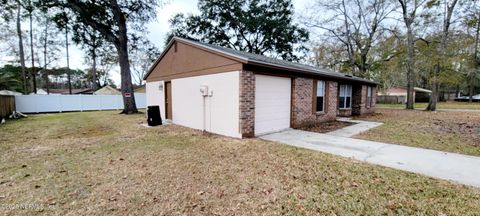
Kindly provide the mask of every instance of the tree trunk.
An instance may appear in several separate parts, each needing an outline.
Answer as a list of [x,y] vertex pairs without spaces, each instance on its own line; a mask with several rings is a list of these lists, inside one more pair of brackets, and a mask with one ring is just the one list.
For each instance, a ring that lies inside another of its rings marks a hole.
[[480,62],[480,60],[478,54],[478,50],[480,31],[480,12],[478,15],[477,22],[477,26],[475,40],[475,46],[474,57],[475,67],[471,73],[469,89],[469,102],[471,103],[473,102],[474,88],[476,76],[476,70],[478,70]]
[[66,24],[65,29],[65,35],[66,47],[66,51],[67,69],[67,74],[68,86],[70,96],[72,94],[71,77],[71,73],[69,65],[69,50],[68,33],[68,27]]
[[412,22],[408,21],[410,22],[406,23],[407,27],[407,100],[406,109],[414,109],[414,93],[415,77],[414,64],[415,66],[414,45],[414,36],[412,28]]
[[23,82],[23,92],[24,94],[28,94],[27,89],[27,80],[25,62],[25,57],[23,43],[23,39],[21,27],[21,15],[20,17],[21,11],[21,6],[19,3],[17,10],[17,21],[16,25],[18,38],[19,46],[19,51],[21,68],[22,72]]
[[96,63],[96,54],[94,49],[92,57],[93,59],[92,76],[92,81],[93,79],[92,86],[92,87],[94,91],[97,90],[98,86],[97,80]]
[[121,14],[121,11],[116,11],[120,14],[118,22],[119,26],[119,38],[118,43],[115,44],[117,49],[119,60],[121,76],[121,91],[124,103],[124,109],[121,113],[128,114],[136,113],[138,112],[135,101],[132,83],[131,76],[128,53],[128,44],[127,46],[128,41],[127,32],[126,19],[123,14]]
[[[93,82],[92,83],[92,87],[93,91],[97,90],[97,80],[96,63],[96,51],[97,47],[93,47],[92,52],[93,63],[92,70],[92,78]],[[96,46],[96,39],[95,37],[91,40],[93,40],[93,45]]]
[[32,81],[32,85],[33,91],[36,95],[37,91],[36,78],[36,74],[34,60],[33,40],[33,29],[32,10],[31,8],[29,12],[30,26],[30,39],[31,57],[31,63],[32,67],[31,69]]
[[442,38],[439,46],[440,50],[438,50],[439,58],[437,58],[437,62],[435,66],[433,81],[432,92],[429,102],[428,106],[427,106],[426,110],[431,111],[435,111],[437,106],[439,86],[439,80],[440,73],[442,69],[440,62],[445,60],[447,46],[449,33],[450,21],[457,2],[457,0],[455,0],[449,5],[447,1],[445,5],[447,9],[443,22],[443,27]]
[[44,65],[43,69],[45,82],[45,87],[48,95],[49,93],[49,81],[47,67],[47,55],[48,33],[48,19],[46,19],[45,24],[44,47]]

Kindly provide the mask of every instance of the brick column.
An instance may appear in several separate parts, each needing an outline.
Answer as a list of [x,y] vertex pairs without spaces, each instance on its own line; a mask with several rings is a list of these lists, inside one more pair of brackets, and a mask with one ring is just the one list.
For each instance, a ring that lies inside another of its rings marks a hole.
[[255,116],[255,74],[250,71],[240,71],[240,117],[239,115],[240,123],[240,133],[242,134],[242,138],[250,138],[255,136],[254,132]]
[[364,111],[366,104],[367,91],[367,87],[364,85],[354,85],[352,91],[352,115],[361,115]]
[[368,86],[364,85],[361,86],[358,86],[354,87],[353,91],[352,102],[352,114],[355,115],[361,115],[375,112],[376,96],[376,88],[372,86],[372,103],[371,107],[366,107],[368,91]]

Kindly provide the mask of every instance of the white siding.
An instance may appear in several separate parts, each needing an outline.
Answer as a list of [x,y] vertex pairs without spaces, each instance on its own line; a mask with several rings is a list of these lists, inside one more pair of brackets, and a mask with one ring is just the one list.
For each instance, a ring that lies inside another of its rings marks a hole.
[[209,91],[212,91],[212,97],[205,97],[205,129],[210,132],[233,137],[241,137],[239,129],[239,71],[230,72],[176,79],[172,80],[172,113],[173,123],[197,129],[203,129],[204,125],[204,111],[203,109],[204,99],[200,92],[200,87],[204,85],[208,86]]
[[159,105],[161,114],[162,120],[165,120],[165,104],[164,99],[165,101],[164,88],[164,81],[157,81],[155,82],[147,82],[146,85],[146,102],[147,106],[150,106]]
[[290,127],[291,94],[291,79],[289,78],[271,76],[261,75],[255,75],[256,82],[255,87],[255,134],[256,136],[267,133],[279,131]]

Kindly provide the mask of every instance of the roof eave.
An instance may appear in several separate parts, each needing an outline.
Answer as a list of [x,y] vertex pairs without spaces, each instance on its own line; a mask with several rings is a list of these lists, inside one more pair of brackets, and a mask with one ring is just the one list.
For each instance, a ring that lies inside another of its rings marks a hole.
[[318,71],[305,69],[300,69],[292,67],[278,65],[259,61],[251,60],[246,64],[261,66],[272,68],[278,68],[296,72],[306,74],[325,77],[352,81],[371,84],[378,85],[379,85],[377,82],[357,77],[350,77],[343,75],[337,75],[325,73],[318,73]]

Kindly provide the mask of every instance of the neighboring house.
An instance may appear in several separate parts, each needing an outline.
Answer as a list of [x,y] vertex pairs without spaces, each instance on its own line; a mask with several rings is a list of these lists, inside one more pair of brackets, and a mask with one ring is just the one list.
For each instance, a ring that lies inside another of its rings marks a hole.
[[[86,88],[82,89],[72,89],[72,94],[93,94],[93,90],[90,88]],[[59,94],[66,95],[70,94],[68,87],[67,89],[50,89],[49,92],[51,94]]]
[[10,95],[14,96],[18,95],[22,95],[22,93],[14,91],[6,90],[0,90],[0,95]]
[[38,94],[36,95],[47,95],[48,94],[47,91],[46,91],[42,89],[37,89],[36,93],[32,92],[31,91],[30,95]]
[[356,115],[375,112],[376,83],[372,81],[306,65],[271,58],[180,38],[174,37],[169,43],[164,51],[150,69],[144,78],[146,82],[147,106],[156,105],[160,106],[162,118],[170,119],[173,123],[197,129],[201,129],[214,133],[238,138],[251,137],[282,130],[289,128],[295,128],[314,123],[336,120],[337,115],[344,116]]
[[108,85],[107,85],[103,87],[92,93],[95,95],[121,95],[121,92],[118,90]]
[[146,93],[146,89],[145,85],[142,85],[138,86],[134,86],[134,93]]
[[[392,87],[383,91],[379,91],[377,94],[377,102],[379,103],[383,103],[382,99],[393,96],[397,96],[399,101],[397,102],[402,103],[406,103],[407,101],[407,87],[397,86],[396,87]],[[414,87],[414,91],[413,95],[415,103],[416,102],[428,102],[432,91],[431,91],[427,89],[416,87]],[[382,97],[382,96],[386,96],[387,97]]]

